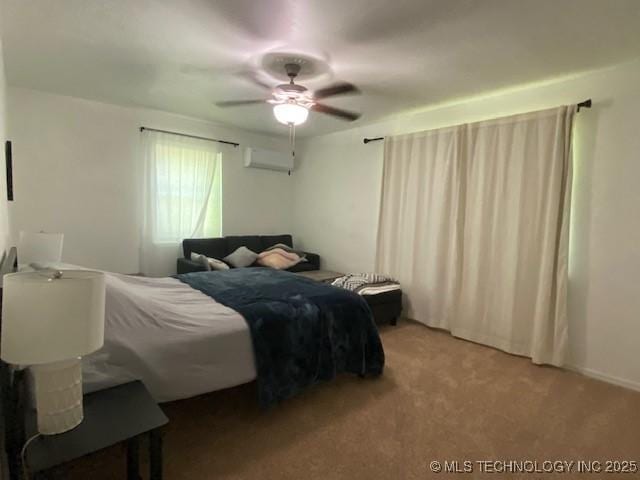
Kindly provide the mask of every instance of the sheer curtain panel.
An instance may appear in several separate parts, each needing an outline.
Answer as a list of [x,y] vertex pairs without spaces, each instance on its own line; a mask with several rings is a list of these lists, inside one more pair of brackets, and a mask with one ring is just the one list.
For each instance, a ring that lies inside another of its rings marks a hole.
[[221,152],[217,143],[183,136],[145,130],[142,134],[142,141],[144,161],[143,223],[140,272],[148,276],[167,276],[176,272],[176,260],[181,254],[181,241],[186,238],[217,236],[221,235]]
[[384,170],[378,240],[377,269],[398,279],[406,292],[408,316],[427,325],[448,330],[457,336],[531,358],[534,362],[561,365],[564,360],[568,335],[566,314],[568,238],[572,167],[571,136],[575,107],[570,106],[448,128],[388,138],[385,142]]

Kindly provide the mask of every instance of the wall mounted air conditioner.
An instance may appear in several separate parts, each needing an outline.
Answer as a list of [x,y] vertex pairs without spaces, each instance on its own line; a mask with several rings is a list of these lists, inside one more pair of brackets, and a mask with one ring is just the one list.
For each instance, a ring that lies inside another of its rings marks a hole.
[[245,149],[244,156],[244,167],[266,169],[280,171],[293,171],[294,163],[293,157],[290,152],[286,153],[262,149],[257,149],[249,147]]

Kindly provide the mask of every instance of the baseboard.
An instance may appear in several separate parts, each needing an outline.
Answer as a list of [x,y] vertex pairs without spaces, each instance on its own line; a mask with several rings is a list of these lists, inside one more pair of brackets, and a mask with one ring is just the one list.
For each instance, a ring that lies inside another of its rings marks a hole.
[[640,382],[630,380],[617,377],[587,368],[567,365],[565,368],[592,378],[640,392]]

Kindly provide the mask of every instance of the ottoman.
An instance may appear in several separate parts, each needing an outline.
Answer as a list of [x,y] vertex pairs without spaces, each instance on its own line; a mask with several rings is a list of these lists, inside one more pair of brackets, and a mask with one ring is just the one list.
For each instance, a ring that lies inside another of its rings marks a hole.
[[396,325],[402,311],[402,291],[398,289],[370,295],[366,294],[362,296],[371,308],[375,319],[378,324],[388,323],[392,325]]
[[[376,323],[381,324],[388,323],[395,326],[402,310],[402,293],[401,289],[397,289],[373,294],[363,294],[362,296],[371,309]],[[300,275],[325,283],[330,283],[334,280],[344,275],[342,273],[330,271],[317,270],[306,272],[296,272]]]

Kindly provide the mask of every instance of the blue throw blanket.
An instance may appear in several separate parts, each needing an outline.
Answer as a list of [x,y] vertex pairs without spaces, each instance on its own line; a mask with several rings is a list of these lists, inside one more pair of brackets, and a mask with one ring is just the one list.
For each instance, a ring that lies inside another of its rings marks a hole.
[[372,314],[366,302],[356,293],[311,280],[296,274],[265,268],[240,268],[224,271],[200,272],[176,275],[177,279],[204,293],[241,314],[247,322],[251,333],[256,364],[259,401],[262,406],[268,406],[294,395],[306,387],[335,377],[337,373],[347,372],[362,375],[381,375],[384,365],[384,352]]

